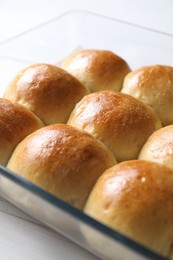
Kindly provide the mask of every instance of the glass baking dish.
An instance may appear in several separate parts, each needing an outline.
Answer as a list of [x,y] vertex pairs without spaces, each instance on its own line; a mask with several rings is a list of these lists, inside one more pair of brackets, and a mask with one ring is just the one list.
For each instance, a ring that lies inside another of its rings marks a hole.
[[[1,75],[5,74],[3,84],[0,90],[0,94],[2,95],[8,83],[18,70],[33,63],[40,63],[40,62],[57,64],[70,53],[75,50],[81,48],[110,49],[126,60],[132,69],[145,65],[160,64],[173,65],[173,36],[131,24],[92,13],[81,11],[74,11],[65,14],[33,29],[0,43],[0,51]],[[162,256],[160,256],[148,249],[132,240],[89,217],[82,212],[72,207],[38,187],[1,166],[0,167],[0,195],[4,198],[12,203],[22,210],[41,222],[63,235],[98,257],[102,259],[166,259]],[[6,64],[3,70],[3,64]]]

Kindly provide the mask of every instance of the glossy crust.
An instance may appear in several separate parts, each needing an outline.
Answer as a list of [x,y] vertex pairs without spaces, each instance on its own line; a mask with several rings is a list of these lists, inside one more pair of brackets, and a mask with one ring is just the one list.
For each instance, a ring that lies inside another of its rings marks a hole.
[[76,103],[86,94],[88,94],[88,90],[75,78],[65,71],[53,65],[47,64],[35,64],[30,66],[19,72],[9,85],[6,91],[4,96],[6,98],[19,103],[25,106],[35,113],[46,125],[56,123],[65,123],[67,120]]
[[[89,215],[112,228],[121,232],[162,255],[167,256],[171,253],[173,241],[173,171],[167,167],[157,163],[137,160],[120,163],[104,172],[99,179],[91,192],[84,209],[85,213]],[[90,238],[94,241],[94,237]],[[86,236],[89,236],[86,231]]]
[[110,91],[100,91],[89,95],[84,97],[76,106],[71,115],[68,121],[68,124],[84,130],[88,132],[98,139],[102,142],[111,150],[115,157],[119,162],[125,160],[133,159],[137,158],[139,152],[141,148],[151,134],[157,129],[161,127],[160,121],[151,108],[147,106],[143,103],[132,97],[128,95],[116,92]]
[[163,164],[173,169],[173,125],[171,125],[160,129],[153,133],[149,138],[142,148],[139,154],[139,159],[141,159],[158,162]]
[[109,89],[110,90],[119,91],[122,86],[123,80],[126,74],[130,72],[130,69],[126,61],[112,52],[107,50],[93,50],[81,50],[76,52],[72,54],[63,61],[62,67],[73,75],[77,78],[87,87],[93,92]]
[[39,118],[29,110],[21,105],[18,104],[2,98],[0,98],[0,164],[6,166],[7,163],[14,149],[21,140],[22,140],[28,135],[38,129],[44,126],[43,125],[43,124]]
[[35,132],[22,141],[15,150],[7,166],[8,168],[58,197],[80,209],[82,208],[93,186],[100,175],[108,168],[117,163],[110,151],[100,142],[91,136],[89,134],[64,124],[55,124],[43,128]]
[[153,65],[155,66],[148,66],[142,67],[128,74],[125,78],[122,90],[123,93],[129,94],[141,100],[152,107],[158,115],[162,122],[164,126],[168,125],[173,124],[173,112],[172,108],[173,100],[173,66]]

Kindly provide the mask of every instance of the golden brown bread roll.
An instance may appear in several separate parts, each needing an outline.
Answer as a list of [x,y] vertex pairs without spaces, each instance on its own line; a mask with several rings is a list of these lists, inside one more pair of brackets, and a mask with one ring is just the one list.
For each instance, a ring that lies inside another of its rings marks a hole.
[[75,52],[65,59],[63,63],[62,62],[62,67],[73,75],[77,78],[87,87],[93,92],[109,89],[111,90],[118,91],[121,89],[123,80],[125,76],[131,70],[126,62],[126,61],[112,52],[107,50],[101,50],[89,49],[87,50],[80,50]]
[[138,69],[130,73],[126,76],[123,84],[122,93],[126,93],[131,95],[141,100],[152,107],[155,111],[161,120],[164,126],[168,125],[173,124],[173,112],[172,108],[173,100],[173,66],[153,65],[155,66],[145,66]]
[[150,135],[157,129],[161,127],[160,121],[152,109],[140,101],[139,101],[131,96],[117,92],[109,91],[102,91],[93,93],[86,96],[77,104],[68,121],[68,124],[84,130],[88,132],[105,144],[112,152],[118,161],[133,159],[137,158],[139,151]]
[[86,94],[88,94],[88,90],[76,79],[71,75],[65,71],[53,65],[47,64],[35,64],[26,68],[17,74],[15,78],[12,80],[7,89],[4,96],[6,98],[24,105],[36,114],[46,125],[56,123],[65,123],[67,120],[76,103]]
[[160,129],[153,133],[149,138],[142,148],[139,154],[139,159],[141,159],[158,162],[163,164],[173,169],[173,125],[171,125]]
[[30,135],[18,145],[9,161],[7,168],[36,184],[56,196],[73,205],[78,208],[82,208],[90,192],[98,177],[108,168],[117,163],[110,151],[100,142],[87,133],[83,131],[64,124],[55,124],[43,128]]
[[38,129],[44,126],[43,125],[43,124],[39,118],[29,110],[21,105],[18,104],[2,98],[0,98],[0,164],[6,166],[7,163],[14,149],[18,143],[28,135]]
[[[172,253],[173,235],[173,171],[166,166],[152,162],[137,160],[123,162],[114,166],[103,173],[96,183],[88,199],[84,208],[85,213],[108,226],[118,231],[139,242],[149,248],[167,257]],[[85,237],[90,238],[89,243],[99,246],[99,239],[95,242],[96,238],[88,231],[84,230]]]

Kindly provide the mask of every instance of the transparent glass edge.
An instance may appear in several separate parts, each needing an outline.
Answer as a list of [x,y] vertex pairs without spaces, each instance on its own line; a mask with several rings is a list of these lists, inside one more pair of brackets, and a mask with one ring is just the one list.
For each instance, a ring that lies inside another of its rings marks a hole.
[[[85,224],[88,225],[98,231],[107,236],[111,239],[123,245],[128,247],[130,249],[150,259],[156,259],[161,260],[165,259],[165,258],[150,250],[122,234],[108,227],[94,219],[90,217],[81,211],[77,209],[63,201],[59,199],[37,186],[33,184],[27,180],[17,175],[6,168],[4,166],[0,165],[0,175],[14,182],[19,185],[23,188],[31,192],[50,203],[54,206],[64,211],[72,216],[76,218]],[[34,215],[35,219],[38,219],[35,217]]]
[[0,46],[6,44],[6,43],[23,36],[24,35],[29,33],[44,26],[59,20],[64,18],[67,16],[69,16],[82,13],[86,15],[96,16],[101,18],[110,20],[114,21],[118,23],[125,24],[132,27],[137,28],[148,31],[158,34],[167,36],[173,38],[173,34],[164,32],[162,31],[147,27],[137,24],[127,21],[115,18],[116,17],[111,17],[101,14],[93,12],[80,9],[78,10],[73,10],[65,12],[60,15],[56,16],[55,17],[44,22],[23,32],[22,32],[4,40],[0,41]]

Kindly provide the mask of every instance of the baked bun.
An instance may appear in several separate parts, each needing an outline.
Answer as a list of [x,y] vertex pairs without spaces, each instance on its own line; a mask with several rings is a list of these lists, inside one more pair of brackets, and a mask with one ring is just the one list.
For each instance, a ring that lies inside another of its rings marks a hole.
[[21,105],[18,104],[2,98],[0,98],[0,164],[6,166],[7,163],[14,149],[21,140],[31,133],[40,128],[43,127],[43,124],[39,118],[29,110]]
[[71,75],[65,71],[53,65],[47,64],[35,64],[30,66],[19,72],[9,85],[5,93],[5,98],[6,98],[19,103],[25,106],[35,113],[43,122],[47,125],[55,123],[65,123],[67,120],[76,103],[86,94],[88,94],[88,90],[76,79]]
[[90,192],[98,177],[108,168],[117,163],[110,151],[100,142],[87,133],[67,125],[63,124],[55,124],[43,128],[30,135],[18,145],[9,161],[7,168],[27,179],[51,193],[76,207],[80,209],[82,208]]
[[[166,166],[152,162],[136,160],[120,163],[104,172],[95,185],[88,199],[84,208],[85,213],[108,226],[121,232],[131,238],[137,241],[160,254],[168,257],[172,253],[173,235],[173,171]],[[90,235],[86,230],[85,235],[90,238],[90,243],[99,245],[99,241],[95,237]]]
[[100,91],[86,96],[77,104],[68,121],[68,124],[84,130],[88,132],[105,144],[112,152],[118,161],[122,161],[137,158],[139,152],[143,145],[151,134],[157,129],[161,127],[160,121],[152,109],[140,101],[139,101],[131,96],[117,92],[109,91]]
[[80,50],[72,54],[63,61],[62,67],[73,75],[77,78],[92,92],[109,89],[109,90],[118,91],[121,89],[123,80],[126,74],[130,72],[130,69],[126,61],[112,52],[107,50],[93,50]]
[[163,164],[173,169],[173,125],[171,125],[160,129],[153,133],[149,138],[142,148],[139,154],[139,159],[141,159],[158,162]]
[[141,100],[152,107],[155,111],[161,120],[163,125],[164,126],[168,125],[173,124],[173,111],[172,107],[173,101],[173,66],[154,65],[156,66],[148,66],[142,67],[128,74],[125,78],[122,90],[123,93],[129,94]]

